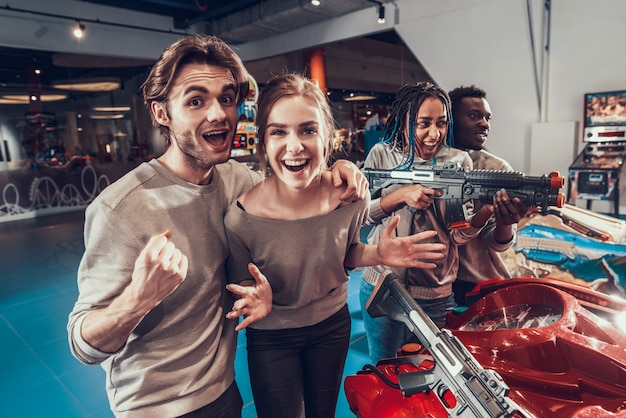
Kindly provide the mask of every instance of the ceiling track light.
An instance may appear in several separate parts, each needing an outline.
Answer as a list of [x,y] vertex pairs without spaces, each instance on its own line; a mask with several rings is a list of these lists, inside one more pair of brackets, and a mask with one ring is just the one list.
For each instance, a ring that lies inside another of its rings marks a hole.
[[83,24],[79,21],[77,21],[77,25],[74,29],[73,31],[73,35],[78,39],[79,39],[83,38],[86,29],[84,24]]
[[321,2],[320,0],[311,0],[311,4],[314,6],[320,6]]
[[[169,29],[162,29],[145,26],[138,26],[107,21],[96,19],[69,17],[65,15],[43,12],[27,9],[23,9],[7,5],[0,5],[0,10],[7,10],[13,12],[23,13],[31,15],[50,17],[58,19],[69,20],[75,21],[77,23],[77,27],[71,31],[83,30],[83,36],[84,36],[85,26],[81,23],[84,22],[93,23],[99,25],[103,25],[126,28],[129,29],[155,32],[160,33],[165,33],[169,35],[178,35],[183,36],[188,35],[187,31],[182,32]],[[37,31],[36,36],[44,36],[48,29],[41,28]]]
[[381,4],[379,6],[378,23],[380,24],[384,24],[386,20],[385,19],[385,6]]
[[377,5],[378,5],[378,20],[377,20],[379,24],[383,24],[386,22],[385,15],[385,8],[384,3],[383,1],[373,0],[368,0],[368,1]]

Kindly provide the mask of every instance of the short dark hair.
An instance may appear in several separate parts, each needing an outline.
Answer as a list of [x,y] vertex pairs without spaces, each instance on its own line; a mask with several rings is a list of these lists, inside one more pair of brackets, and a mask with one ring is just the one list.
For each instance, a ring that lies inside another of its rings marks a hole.
[[171,141],[169,128],[158,123],[151,111],[150,107],[152,102],[166,103],[175,78],[178,72],[184,65],[194,63],[204,63],[224,68],[230,71],[234,80],[236,92],[236,104],[241,104],[248,95],[249,87],[249,75],[238,55],[222,40],[212,35],[195,34],[183,37],[165,49],[151,70],[147,78],[141,87],[144,103],[150,113],[153,125],[160,128],[162,138],[168,147]]
[[456,88],[452,90],[448,93],[451,101],[452,108],[452,112],[454,115],[455,108],[463,99],[468,97],[473,98],[479,98],[486,99],[487,94],[485,90],[475,85],[468,86],[461,86]]

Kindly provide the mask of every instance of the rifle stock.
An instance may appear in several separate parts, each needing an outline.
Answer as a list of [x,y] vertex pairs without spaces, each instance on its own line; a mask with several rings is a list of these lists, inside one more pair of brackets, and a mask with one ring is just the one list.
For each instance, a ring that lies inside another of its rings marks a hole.
[[[461,342],[448,330],[439,328],[413,299],[394,274],[388,274],[384,279],[380,280],[365,306],[367,311],[372,317],[389,316],[393,319],[404,323],[418,338],[420,342],[429,352],[434,360],[434,366],[432,370],[398,374],[398,383],[404,396],[409,396],[415,393],[432,390],[448,410],[449,416],[486,418],[491,417],[533,417],[507,396],[509,388],[497,372],[483,368]],[[454,395],[451,401],[450,394]]]
[[564,186],[564,178],[557,172],[553,172],[547,175],[537,176],[528,176],[521,172],[494,170],[468,170],[454,163],[448,163],[436,166],[415,166],[410,170],[391,170],[366,168],[364,172],[369,182],[372,196],[377,197],[382,189],[394,184],[420,184],[426,187],[440,190],[442,194],[436,198],[444,199],[446,206],[446,221],[450,229],[461,229],[469,226],[468,215],[464,204],[472,199],[485,203],[492,203],[498,191],[505,189],[511,198],[518,198],[527,205],[541,207],[543,213],[547,213],[548,207],[553,206],[562,207],[565,201],[565,195],[558,190]]

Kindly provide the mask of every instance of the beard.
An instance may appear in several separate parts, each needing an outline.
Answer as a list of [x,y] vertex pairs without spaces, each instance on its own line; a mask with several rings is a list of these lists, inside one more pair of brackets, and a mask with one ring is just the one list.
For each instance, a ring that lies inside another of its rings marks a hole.
[[[215,165],[227,162],[230,158],[230,144],[224,152],[210,154],[204,148],[194,140],[193,134],[189,131],[184,132],[172,135],[173,142],[178,148],[181,151],[185,164],[195,170],[211,170]],[[229,142],[232,143],[232,137]]]

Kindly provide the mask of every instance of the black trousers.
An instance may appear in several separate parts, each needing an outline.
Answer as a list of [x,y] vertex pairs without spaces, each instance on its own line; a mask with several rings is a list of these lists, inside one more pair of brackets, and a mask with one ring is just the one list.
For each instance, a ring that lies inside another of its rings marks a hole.
[[234,381],[225,392],[217,399],[213,402],[197,410],[181,416],[180,418],[241,418],[243,403],[238,387],[235,381]]
[[259,418],[333,418],[334,416],[350,339],[351,319],[346,305],[340,311],[316,325],[300,328],[276,330],[262,330],[246,328],[249,372],[256,410]]

